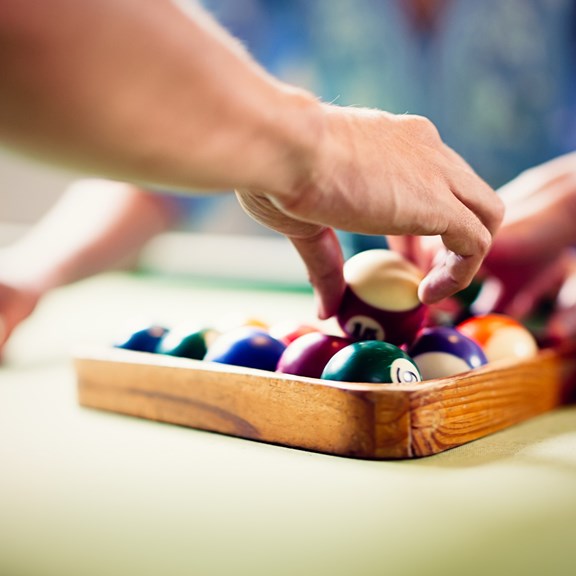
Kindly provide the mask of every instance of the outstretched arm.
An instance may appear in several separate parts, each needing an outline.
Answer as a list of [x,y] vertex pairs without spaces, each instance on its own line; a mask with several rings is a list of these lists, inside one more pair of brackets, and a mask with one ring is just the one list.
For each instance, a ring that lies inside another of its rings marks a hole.
[[494,310],[504,312],[519,317],[524,317],[532,312],[544,298],[556,297],[556,310],[551,319],[549,327],[552,336],[563,337],[576,335],[576,153],[571,153],[535,167],[521,174],[501,189],[501,195],[507,207],[507,214],[503,225],[497,235],[492,249],[485,262],[485,269],[490,276],[486,283],[474,308],[479,312]]
[[419,293],[424,301],[434,302],[466,286],[479,268],[502,217],[502,206],[492,191],[455,152],[445,146],[433,125],[423,118],[362,109],[344,108],[322,103],[308,93],[275,80],[256,64],[239,44],[196,5],[185,10],[171,0],[48,0],[40,3],[29,0],[0,0],[0,132],[5,142],[44,157],[119,179],[185,189],[236,188],[246,210],[265,224],[287,235],[294,243],[307,266],[320,301],[321,316],[334,314],[343,289],[342,258],[332,227],[368,234],[441,235],[447,255],[424,279]]
[[0,350],[16,326],[31,314],[39,300],[52,289],[83,279],[103,271],[125,264],[138,253],[145,243],[159,233],[171,227],[179,219],[176,205],[167,196],[155,195],[128,184],[101,180],[82,180],[73,184],[51,210],[22,239],[0,251]]

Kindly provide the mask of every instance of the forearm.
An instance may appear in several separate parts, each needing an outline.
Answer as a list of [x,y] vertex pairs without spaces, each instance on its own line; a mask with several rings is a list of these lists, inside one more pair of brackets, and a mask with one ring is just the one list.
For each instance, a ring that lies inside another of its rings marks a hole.
[[576,244],[576,228],[574,224],[576,217],[576,153],[569,153],[525,171],[501,189],[500,194],[506,206],[507,211],[503,225],[498,234],[493,251],[499,256],[510,258],[515,261],[524,260],[532,262],[538,259],[545,261],[558,255],[565,247]]
[[320,113],[316,99],[278,83],[253,62],[240,45],[195,6],[188,17],[171,0],[53,0],[44,3],[31,0],[0,0],[0,132],[5,142],[45,158],[65,162],[77,168],[123,180],[137,181],[178,188],[270,187],[275,180],[280,190],[295,189],[299,176],[299,165],[306,160],[316,139],[313,128]]
[[17,285],[25,286],[42,294],[50,290],[129,263],[147,241],[173,225],[178,218],[176,205],[164,196],[152,194],[128,184],[98,180],[83,180],[72,185],[62,198],[35,227],[18,242],[4,251],[3,260],[5,274],[11,273],[11,281]]
[[0,129],[5,141],[113,179],[182,188],[236,188],[242,195],[244,204],[260,221],[295,240],[301,255],[310,268],[311,280],[331,313],[342,287],[341,256],[335,253],[330,227],[367,234],[409,235],[441,235],[448,254],[426,277],[420,287],[423,301],[434,302],[466,286],[479,268],[502,218],[502,207],[490,188],[476,176],[468,164],[443,143],[435,127],[425,118],[323,104],[305,92],[284,85],[267,75],[230,36],[197,7],[187,17],[171,0],[0,0]]

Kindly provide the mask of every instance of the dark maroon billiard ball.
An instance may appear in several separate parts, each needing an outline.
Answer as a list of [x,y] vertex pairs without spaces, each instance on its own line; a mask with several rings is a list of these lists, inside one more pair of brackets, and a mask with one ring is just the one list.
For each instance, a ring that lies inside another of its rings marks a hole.
[[284,351],[278,362],[277,371],[282,373],[313,378],[320,378],[323,370],[328,361],[340,350],[353,342],[350,339],[334,335],[325,334],[320,332],[312,332],[303,335],[291,342]]
[[487,363],[487,359],[482,349],[478,343],[451,327],[434,327],[423,329],[413,344],[408,348],[408,353],[417,365],[424,380],[451,376],[477,368]]
[[248,326],[244,326],[225,332],[217,337],[209,347],[203,360],[219,363],[260,369],[270,371],[275,371],[279,358],[286,348],[285,344],[274,338],[265,330]]
[[412,342],[425,320],[426,308],[418,299],[418,288],[422,275],[419,269],[399,254],[389,250],[377,249],[360,252],[347,260],[344,266],[344,275],[347,287],[337,317],[338,322],[345,333],[356,341],[369,340],[382,340],[398,346]]
[[326,365],[321,375],[321,379],[350,382],[404,384],[413,384],[421,381],[421,376],[415,363],[405,352],[390,343],[372,340],[368,341],[356,342],[344,348],[335,354]]

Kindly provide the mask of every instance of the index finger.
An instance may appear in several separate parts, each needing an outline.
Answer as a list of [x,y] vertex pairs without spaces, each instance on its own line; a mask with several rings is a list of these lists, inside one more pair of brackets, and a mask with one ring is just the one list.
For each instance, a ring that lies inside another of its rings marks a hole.
[[314,289],[318,307],[318,316],[322,319],[330,318],[336,314],[340,305],[345,288],[345,281],[343,275],[343,256],[339,241],[334,231],[330,228],[321,228],[316,235],[301,237],[288,237],[298,252],[307,268],[309,279]]
[[504,203],[497,193],[481,178],[477,175],[465,160],[450,148],[446,146],[446,153],[452,161],[454,166],[449,175],[450,187],[453,194],[459,201],[471,211],[494,237],[501,224],[504,216]]
[[448,221],[445,230],[441,235],[446,250],[444,258],[438,258],[436,264],[419,285],[419,296],[423,303],[430,304],[435,303],[467,287],[474,278],[491,246],[492,236],[490,232],[470,210],[461,204],[460,210],[447,216]]

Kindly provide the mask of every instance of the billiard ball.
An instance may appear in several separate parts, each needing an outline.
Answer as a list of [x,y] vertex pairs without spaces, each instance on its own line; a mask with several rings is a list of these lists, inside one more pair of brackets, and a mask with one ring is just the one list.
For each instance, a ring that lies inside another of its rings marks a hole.
[[288,345],[301,336],[313,332],[320,332],[319,328],[313,325],[294,320],[288,320],[276,323],[271,325],[269,329],[270,335]]
[[321,379],[351,382],[384,383],[407,384],[418,382],[422,379],[417,366],[409,356],[399,348],[387,342],[373,340],[369,341],[356,342],[342,349],[331,358],[325,367],[321,375]]
[[415,341],[408,349],[408,353],[417,365],[424,380],[446,377],[465,372],[479,367],[487,363],[487,359],[480,345],[454,328],[448,327],[436,327],[432,328],[424,328],[419,334]]
[[233,329],[219,335],[209,347],[204,359],[206,361],[260,369],[270,371],[274,371],[281,355],[287,346],[271,336],[268,332],[258,328],[246,326]]
[[155,353],[160,342],[168,331],[166,327],[156,324],[153,324],[129,330],[127,334],[119,339],[114,343],[114,347],[129,350],[142,352]]
[[202,360],[206,354],[208,348],[218,334],[215,330],[208,328],[192,328],[178,327],[167,332],[161,340],[157,348],[156,352],[160,354],[182,357],[193,359]]
[[278,361],[277,371],[283,373],[314,378],[320,378],[323,370],[330,359],[339,351],[353,342],[350,339],[334,335],[325,334],[317,331],[305,334],[294,340],[288,345]]
[[267,321],[260,317],[242,314],[233,314],[221,318],[219,322],[216,323],[215,328],[218,332],[223,333],[242,327],[249,327],[256,328],[268,332],[270,327],[269,323]]
[[505,315],[497,314],[486,314],[473,317],[457,325],[457,329],[462,333],[480,344],[489,362],[506,358],[513,359],[523,359],[532,357],[538,353],[538,346],[535,338],[526,327],[516,320]]
[[344,277],[347,284],[340,308],[337,314],[337,320],[345,334],[358,341],[365,340],[382,340],[399,346],[411,342],[425,320],[426,307],[418,300],[418,288],[422,275],[418,268],[396,252],[382,249],[375,249],[358,253],[347,260],[344,266]]

